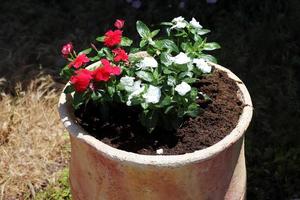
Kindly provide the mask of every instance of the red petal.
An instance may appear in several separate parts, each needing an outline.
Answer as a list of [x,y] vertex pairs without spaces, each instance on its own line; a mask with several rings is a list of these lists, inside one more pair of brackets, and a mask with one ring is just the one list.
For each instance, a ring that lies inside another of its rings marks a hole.
[[121,68],[119,67],[113,67],[112,70],[112,74],[116,75],[120,75],[121,73]]

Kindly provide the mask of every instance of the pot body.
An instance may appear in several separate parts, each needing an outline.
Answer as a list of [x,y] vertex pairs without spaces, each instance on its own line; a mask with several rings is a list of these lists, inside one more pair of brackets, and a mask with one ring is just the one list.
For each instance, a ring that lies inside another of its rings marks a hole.
[[72,153],[70,168],[70,180],[73,199],[80,200],[94,200],[98,199],[109,200],[166,200],[170,199],[175,200],[219,200],[223,199],[232,200],[237,200],[244,199],[246,188],[246,173],[243,143],[243,138],[218,155],[208,160],[179,166],[158,166],[139,164],[112,159],[99,152],[94,148],[71,135]]
[[246,187],[246,172],[244,152],[244,134],[252,118],[252,106],[251,99],[247,90],[243,83],[230,71],[220,66],[214,65],[219,69],[226,71],[230,77],[234,79],[240,88],[239,95],[245,105],[244,109],[236,128],[227,136],[216,144],[205,149],[182,155],[167,156],[161,155],[153,156],[141,155],[120,150],[111,147],[94,138],[87,133],[76,123],[71,106],[66,95],[62,94],[60,99],[59,110],[63,122],[70,134],[71,144],[70,179],[71,188],[73,199],[78,200],[166,200],[170,199],[175,200],[236,200],[245,199]]

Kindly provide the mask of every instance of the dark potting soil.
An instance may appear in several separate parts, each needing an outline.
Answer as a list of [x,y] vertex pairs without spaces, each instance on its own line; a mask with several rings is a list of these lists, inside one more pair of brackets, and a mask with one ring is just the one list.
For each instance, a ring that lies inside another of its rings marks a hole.
[[204,77],[195,86],[201,91],[209,96],[213,100],[209,102],[199,99],[198,103],[203,108],[203,112],[197,118],[189,118],[185,120],[181,127],[174,131],[156,130],[150,134],[142,127],[138,121],[138,112],[131,107],[123,106],[117,106],[112,112],[113,114],[110,122],[103,123],[99,118],[99,111],[96,106],[91,103],[84,107],[82,107],[75,112],[78,122],[85,130],[98,139],[107,144],[113,147],[124,150],[141,154],[156,154],[156,149],[163,149],[163,154],[168,155],[175,155],[193,152],[210,146],[216,143],[222,139],[233,130],[237,123],[243,108],[243,103],[238,99],[237,94],[238,87],[234,81],[228,77],[226,73],[215,69],[212,74]]

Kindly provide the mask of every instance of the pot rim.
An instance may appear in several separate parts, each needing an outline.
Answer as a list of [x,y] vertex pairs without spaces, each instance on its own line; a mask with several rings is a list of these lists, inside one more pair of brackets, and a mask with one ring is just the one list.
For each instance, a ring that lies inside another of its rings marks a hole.
[[[214,63],[209,64],[218,69],[226,72],[230,78],[234,80],[239,88],[238,94],[245,106],[240,117],[237,125],[230,133],[217,143],[207,148],[189,153],[177,155],[143,155],[114,148],[104,143],[87,133],[80,125],[76,123],[73,109],[71,105],[68,101],[69,96],[62,92],[59,99],[58,108],[61,120],[68,131],[70,136],[83,142],[95,148],[98,152],[111,159],[126,162],[144,165],[167,166],[176,166],[203,161],[210,159],[217,155],[238,141],[243,136],[249,125],[253,114],[253,108],[250,95],[244,83],[232,72],[228,69]],[[89,68],[95,67],[98,63],[98,62],[89,66]]]

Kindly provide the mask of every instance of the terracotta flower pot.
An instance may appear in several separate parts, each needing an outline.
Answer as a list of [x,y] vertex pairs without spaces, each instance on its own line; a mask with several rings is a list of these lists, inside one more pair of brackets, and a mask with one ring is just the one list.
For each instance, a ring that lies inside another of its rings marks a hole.
[[76,123],[73,110],[69,102],[69,97],[62,93],[59,101],[59,112],[63,123],[70,134],[71,142],[70,181],[73,199],[80,200],[144,200],[165,200],[169,199],[176,200],[219,200],[223,199],[230,200],[236,200],[245,199],[246,187],[246,172],[244,152],[244,134],[252,118],[253,109],[250,96],[243,82],[229,70],[218,65],[213,64],[215,67],[228,73],[229,77],[235,81],[239,88],[238,95],[245,104],[244,108],[237,125],[233,131],[223,139],[217,143],[205,149],[182,155],[142,155],[113,148],[103,143],[87,133],[81,126]]

